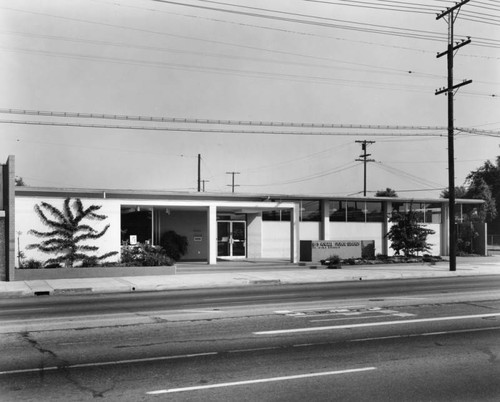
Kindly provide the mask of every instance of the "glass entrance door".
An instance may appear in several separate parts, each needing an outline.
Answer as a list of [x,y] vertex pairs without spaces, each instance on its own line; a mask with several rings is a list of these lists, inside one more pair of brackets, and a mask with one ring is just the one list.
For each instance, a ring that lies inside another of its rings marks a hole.
[[217,221],[217,227],[218,257],[246,257],[246,221]]

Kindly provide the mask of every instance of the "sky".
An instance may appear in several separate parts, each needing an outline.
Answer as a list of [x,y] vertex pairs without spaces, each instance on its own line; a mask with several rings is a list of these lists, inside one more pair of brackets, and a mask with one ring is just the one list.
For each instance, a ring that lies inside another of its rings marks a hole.
[[[448,184],[447,96],[434,93],[447,85],[447,58],[435,56],[447,49],[447,19],[435,17],[455,2],[440,0],[398,1],[380,0],[168,1],[140,0],[0,0],[0,160],[3,164],[9,155],[16,156],[16,173],[29,186],[44,187],[197,191],[198,158],[201,154],[201,178],[206,192],[230,193],[233,171],[236,193],[283,194],[310,194],[342,196],[363,194],[364,173],[360,141],[368,141],[367,196],[388,187],[405,197],[437,197]],[[455,42],[471,37],[471,43],[457,49],[454,59],[454,84],[472,79],[472,83],[458,89],[454,97],[455,137],[455,183],[462,186],[468,173],[499,155],[500,117],[500,2],[491,0],[473,0],[463,5],[454,23]]]

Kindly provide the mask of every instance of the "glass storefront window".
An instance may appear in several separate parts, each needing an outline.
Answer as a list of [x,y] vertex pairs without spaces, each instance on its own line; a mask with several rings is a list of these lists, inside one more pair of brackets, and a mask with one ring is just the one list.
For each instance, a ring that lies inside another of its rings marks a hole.
[[291,215],[291,214],[290,210],[272,210],[270,211],[263,211],[262,214],[262,220],[265,221],[290,221]]
[[346,215],[345,202],[343,201],[330,201],[329,205],[330,217],[329,221],[336,221],[345,222],[346,220]]
[[459,223],[463,222],[463,217],[462,208],[463,204],[456,204],[455,207],[455,222],[459,222]]
[[402,202],[392,202],[392,213],[397,212],[403,214],[408,212],[411,210],[415,212],[417,216],[417,221],[421,223],[442,223],[442,214],[441,212],[442,208],[440,203],[422,203],[414,202],[416,203]]
[[263,211],[262,214],[262,220],[265,221],[279,221],[281,220],[280,211],[278,210],[273,210],[271,211]]
[[408,205],[408,210],[412,209],[414,213],[415,212],[417,220],[417,222],[422,223],[426,222],[425,221],[425,204],[423,203],[412,203]]
[[365,204],[364,202],[352,201],[348,201],[347,204],[347,222],[365,222],[365,214],[364,210]]
[[383,214],[383,204],[379,202],[349,201],[330,201],[329,205],[330,209],[330,221],[345,222],[382,222],[384,217]]
[[300,204],[301,204],[300,215],[300,221],[308,221],[319,222],[321,219],[321,215],[320,200],[311,200],[313,201],[307,200],[308,201],[302,200]]
[[384,217],[383,214],[383,204],[380,202],[366,202],[365,204],[366,218],[366,222],[383,222]]
[[406,203],[402,202],[392,202],[392,213],[398,213],[402,214],[406,213]]
[[428,223],[434,223],[438,224],[442,223],[442,214],[441,212],[442,208],[440,203],[430,203],[425,205],[425,222]]

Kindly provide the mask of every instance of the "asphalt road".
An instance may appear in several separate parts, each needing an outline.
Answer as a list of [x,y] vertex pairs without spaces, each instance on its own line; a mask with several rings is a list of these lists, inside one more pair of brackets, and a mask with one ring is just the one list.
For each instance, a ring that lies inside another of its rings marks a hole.
[[161,400],[186,401],[330,401],[334,400],[371,401],[495,401],[500,399],[500,298],[498,278],[454,278],[450,279],[388,281],[314,286],[253,288],[241,293],[234,289],[215,292],[173,292],[159,294],[109,295],[105,297],[51,297],[32,300],[1,300],[0,305],[0,401],[61,401],[102,399],[117,401]]

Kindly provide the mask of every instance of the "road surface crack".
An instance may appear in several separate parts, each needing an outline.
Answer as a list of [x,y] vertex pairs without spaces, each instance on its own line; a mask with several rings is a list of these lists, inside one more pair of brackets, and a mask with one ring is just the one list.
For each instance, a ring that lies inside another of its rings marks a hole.
[[479,302],[463,302],[461,303],[470,306],[483,308],[485,309],[498,311],[498,308],[493,306],[483,305],[485,304],[479,304]]
[[[23,340],[27,341],[33,348],[42,354],[42,356],[47,355],[51,356],[56,362],[55,366],[63,373],[67,381],[75,386],[76,388],[85,393],[90,392],[94,398],[103,397],[105,393],[115,388],[114,382],[106,389],[99,391],[84,385],[79,381],[73,377],[69,368],[70,363],[66,360],[61,358],[52,350],[42,347],[38,341],[32,337],[28,330],[20,333]],[[50,366],[44,365],[43,357],[39,368],[40,378],[42,382],[44,381],[46,370],[45,368]]]
[[477,348],[477,350],[487,355],[488,357],[488,362],[492,364],[499,364],[500,362],[500,360],[498,360],[498,356],[496,354],[492,352],[490,348],[485,346],[486,347],[483,347]]

